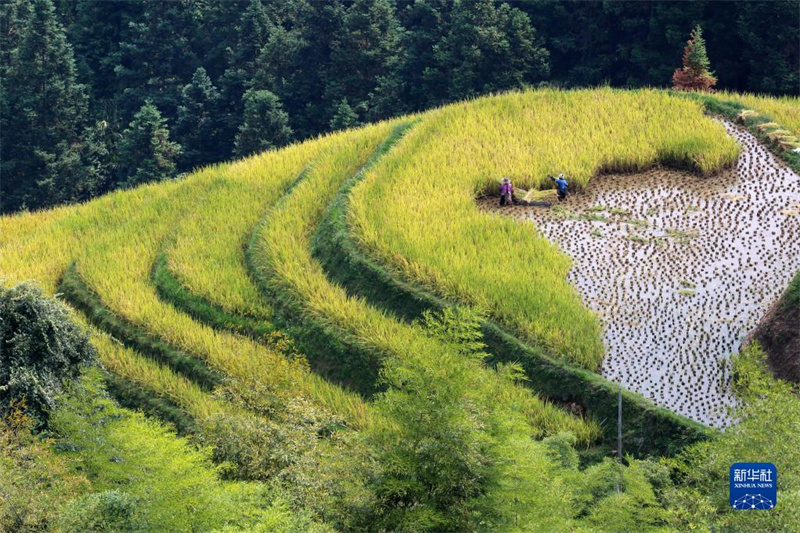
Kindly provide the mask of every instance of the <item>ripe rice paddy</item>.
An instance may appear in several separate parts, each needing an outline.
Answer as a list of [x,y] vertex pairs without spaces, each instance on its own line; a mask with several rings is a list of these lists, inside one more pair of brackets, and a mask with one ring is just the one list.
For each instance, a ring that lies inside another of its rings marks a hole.
[[725,427],[730,421],[726,408],[735,402],[727,386],[727,366],[719,364],[738,351],[742,342],[800,268],[800,177],[759,144],[751,134],[727,123],[725,129],[745,147],[736,168],[707,178],[662,168],[635,174],[613,174],[596,177],[584,190],[551,210],[533,207],[500,208],[495,200],[482,202],[484,210],[534,222],[541,234],[560,246],[574,261],[568,277],[588,306],[602,318],[607,355],[602,363],[602,375],[672,410],[712,426]]
[[[503,387],[503,396],[529,418],[539,437],[568,429],[587,445],[608,429],[592,412],[601,397],[608,404],[610,384],[588,370],[598,369],[604,355],[602,323],[568,282],[571,260],[544,238],[531,238],[531,227],[483,214],[474,206],[474,196],[492,188],[498,175],[509,174],[519,185],[537,187],[550,184],[543,176],[560,168],[573,173],[582,186],[599,171],[641,170],[661,161],[711,175],[736,159],[738,149],[722,126],[703,114],[701,105],[660,91],[599,91],[532,91],[495,96],[458,104],[413,117],[342,132],[235,162],[203,168],[182,179],[115,192],[85,204],[0,218],[0,275],[4,284],[33,279],[52,295],[73,261],[76,274],[104,309],[126,324],[229,377],[254,380],[321,405],[356,429],[371,425],[373,414],[366,399],[289,360],[260,339],[192,315],[161,293],[153,274],[159,261],[184,292],[221,310],[220,316],[246,319],[268,330],[287,318],[275,311],[288,305],[300,311],[300,320],[286,331],[300,330],[314,322],[331,336],[332,344],[318,347],[324,353],[341,344],[368,352],[372,364],[388,357],[434,357],[449,349],[418,326],[371,302],[368,296],[332,281],[315,254],[317,231],[331,203],[353,177],[364,178],[348,192],[347,228],[360,250],[419,288],[477,308],[523,341],[553,360],[530,362],[529,376],[540,370],[553,383],[585,388],[588,418],[574,415],[519,386]],[[94,340],[106,369],[130,383],[169,400],[199,421],[231,406],[217,400],[206,385],[93,327]],[[653,406],[635,394],[625,398],[653,422],[651,429],[700,427]],[[701,302],[706,287],[687,273],[678,303]],[[679,223],[670,221],[674,246],[689,246],[698,239]],[[629,223],[644,234],[635,234],[624,244],[648,246],[646,228],[631,217]],[[639,385],[646,377],[633,371],[628,381],[616,380],[655,398]],[[671,183],[667,174],[653,174],[665,184],[646,181],[655,193]],[[414,126],[387,144],[403,123]],[[571,390],[550,397],[569,403]],[[674,410],[706,421],[678,404]],[[383,145],[391,146],[389,153],[373,158]],[[759,294],[759,304],[772,296],[768,291]],[[592,217],[609,217],[610,213],[591,212]],[[724,180],[725,173],[707,179]]]
[[783,127],[788,129],[795,135],[800,135],[800,96],[785,96],[781,97],[767,96],[746,93],[742,94],[723,92],[718,95],[720,99],[736,101],[760,113],[768,115]]
[[630,170],[647,168],[660,161],[709,173],[734,163],[739,149],[722,127],[705,115],[699,103],[658,91],[621,91],[604,89],[573,91],[529,91],[447,107],[430,116],[353,190],[349,222],[361,245],[375,258],[405,277],[445,297],[480,309],[532,344],[539,345],[568,362],[594,371],[604,357],[599,324],[565,281],[571,262],[544,239],[533,239],[514,224],[490,219],[475,209],[474,196],[497,186],[500,176],[510,176],[521,187],[542,188],[551,185],[546,175],[566,171],[576,184],[586,184],[598,170]]

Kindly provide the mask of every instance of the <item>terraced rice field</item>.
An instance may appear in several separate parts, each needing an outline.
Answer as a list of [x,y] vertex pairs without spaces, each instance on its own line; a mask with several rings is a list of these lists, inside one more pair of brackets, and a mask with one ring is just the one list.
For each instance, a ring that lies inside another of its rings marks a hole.
[[736,168],[707,178],[662,168],[631,174],[610,174],[597,177],[582,191],[550,210],[534,207],[500,208],[495,200],[482,202],[484,210],[534,222],[540,233],[561,247],[574,261],[567,277],[589,307],[602,318],[607,353],[601,368],[604,376],[672,410],[712,426],[723,427],[730,423],[726,408],[735,402],[727,387],[727,366],[720,364],[739,349],[742,342],[800,268],[800,176],[780,162],[749,133],[727,122],[726,131],[744,147]]
[[[627,416],[624,444],[633,453],[671,453],[707,435],[707,429],[680,414],[718,427],[727,423],[719,408],[729,402],[714,386],[725,373],[708,365],[737,349],[743,332],[785,284],[782,278],[800,267],[784,258],[797,249],[798,234],[790,216],[772,217],[777,191],[796,182],[762,148],[748,146],[737,173],[715,173],[737,159],[739,149],[720,124],[705,115],[699,103],[660,91],[530,91],[491,97],[323,137],[235,162],[201,169],[183,179],[116,192],[86,204],[0,218],[0,270],[5,284],[34,278],[49,293],[61,292],[90,325],[104,366],[138,401],[168,404],[201,425],[217,413],[238,410],[214,391],[229,377],[283,398],[307,400],[357,432],[376,423],[370,401],[381,366],[387,359],[458,361],[458,351],[413,321],[424,310],[466,305],[480,312],[491,362],[520,363],[525,382],[502,381],[488,364],[482,382],[528,421],[532,438],[570,431],[586,447],[617,434],[612,425],[620,382]],[[547,239],[532,234],[530,225],[490,216],[475,209],[474,196],[492,187],[494,177],[508,173],[519,184],[536,187],[546,184],[542,177],[566,164],[588,188],[559,214],[526,213],[576,260],[575,265]],[[642,346],[682,331],[675,321],[680,314],[702,321],[717,317],[712,333],[675,358]],[[752,218],[760,223],[742,228],[734,244],[752,251],[748,258],[722,254],[729,233],[693,235],[693,227],[711,223],[703,213],[711,213],[725,230]],[[635,344],[624,324],[656,311],[651,283],[666,285],[663,330],[649,323]],[[629,174],[588,182],[599,171],[645,170],[660,162],[691,168],[708,179],[654,169],[632,184]],[[290,335],[308,358],[309,366],[269,343],[276,329]],[[556,233],[571,225],[603,237],[561,242]],[[732,299],[730,284],[746,286],[760,277],[775,284]],[[625,285],[611,275],[635,259],[642,270]],[[610,258],[602,270],[583,270],[581,252]],[[739,278],[715,286],[707,278],[735,265]],[[582,210],[609,220],[572,220]],[[717,299],[740,308],[716,312]],[[713,255],[717,271],[697,267]],[[646,397],[674,411],[656,408]],[[602,212],[595,203],[620,212]],[[642,309],[634,316],[619,309]],[[620,353],[616,346],[639,346]],[[611,348],[605,362],[603,340]]]

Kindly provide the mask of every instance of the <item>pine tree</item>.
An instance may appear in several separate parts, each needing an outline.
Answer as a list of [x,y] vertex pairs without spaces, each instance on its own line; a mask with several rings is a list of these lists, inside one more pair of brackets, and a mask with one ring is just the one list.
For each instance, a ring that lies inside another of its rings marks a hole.
[[491,0],[462,0],[453,4],[448,31],[434,47],[435,69],[429,70],[426,78],[438,92],[437,97],[441,99],[438,103],[472,97],[495,91],[513,89],[542,79],[549,73],[548,54],[540,45],[527,15],[505,4],[498,6]]
[[178,117],[176,125],[176,136],[184,149],[181,161],[181,167],[186,169],[224,159],[230,155],[230,147],[223,142],[221,138],[224,116],[221,107],[221,97],[219,92],[212,82],[204,68],[200,67],[195,71],[191,83],[186,85],[182,91],[182,100],[178,110]]
[[83,139],[80,147],[81,169],[84,175],[81,185],[81,199],[87,199],[110,190],[114,185],[113,181],[115,177],[115,158],[119,135],[106,120],[100,120],[86,127],[82,135]]
[[91,88],[91,95],[94,100],[107,100],[113,97],[115,93],[124,89],[118,82],[114,69],[120,62],[121,44],[130,40],[130,22],[142,18],[142,12],[147,5],[143,2],[133,2],[125,0],[74,0],[75,4],[75,22],[69,27],[67,36],[74,48],[80,79]]
[[347,98],[356,108],[368,107],[371,97],[383,79],[382,89],[388,88],[384,80],[396,69],[400,36],[400,26],[394,14],[393,5],[387,0],[355,0],[346,10],[342,18],[342,28],[334,37],[331,44],[331,78],[326,82],[325,98],[330,104],[330,116],[337,112],[343,98]]
[[280,57],[267,59],[266,65],[259,63],[262,52],[271,35],[275,32],[277,27],[273,24],[268,10],[261,0],[250,0],[240,14],[236,26],[237,30],[236,40],[228,50],[228,66],[219,82],[224,106],[225,121],[222,135],[224,145],[232,146],[244,112],[244,93],[250,89],[263,90],[272,90],[272,84],[265,82],[273,60],[281,61]]
[[242,15],[239,26],[239,39],[234,55],[234,62],[237,68],[244,70],[249,80],[255,75],[255,62],[261,50],[268,40],[273,25],[266,9],[261,0],[252,0]]
[[331,121],[330,126],[332,130],[336,130],[349,128],[358,125],[358,116],[349,104],[346,98],[344,98],[337,107],[335,114]]
[[244,111],[243,122],[235,141],[235,155],[244,156],[284,145],[290,141],[293,133],[288,124],[289,118],[287,113],[283,109],[279,98],[272,92],[265,90],[249,90],[244,96]]
[[172,176],[175,171],[176,166],[175,162],[181,152],[180,145],[169,140],[169,130],[163,117],[156,106],[147,101],[135,115],[129,126],[123,133],[119,148],[119,165],[121,177],[121,185],[128,186],[133,186],[152,181],[164,179]]
[[9,0],[4,2],[0,6],[0,80],[4,79],[12,62],[12,55],[16,50],[22,37],[25,28],[25,24],[29,16],[31,6],[27,0]]
[[[237,38],[234,46],[229,50],[228,59],[229,65],[224,74],[221,84],[228,100],[232,102],[240,103],[245,90],[255,87],[252,82],[253,78],[260,75],[257,62],[262,50],[274,28],[267,11],[261,0],[251,0],[246,8],[241,14],[237,24]],[[259,85],[258,89],[267,88]]]
[[705,42],[702,36],[702,29],[698,24],[691,34],[684,51],[682,69],[676,69],[673,75],[673,88],[677,90],[696,91],[711,91],[717,80],[710,71],[710,62],[706,50]]
[[165,116],[171,119],[176,119],[182,86],[189,82],[199,63],[192,47],[192,36],[198,31],[196,22],[196,4],[185,0],[164,1],[158,0],[147,0],[142,18],[134,22],[130,22],[125,41],[120,44],[120,57],[115,69],[118,84],[124,89],[117,95],[124,116],[130,117],[142,101],[151,100]]
[[9,211],[24,207],[35,208],[77,199],[81,176],[80,161],[77,151],[88,105],[85,87],[77,83],[74,55],[58,20],[51,0],[32,0],[27,9],[17,10],[16,31],[20,32],[12,39],[9,34],[4,37],[5,42],[11,44],[16,41],[17,47],[8,53],[9,64],[5,66],[0,93],[0,128],[3,132],[3,156],[0,168],[2,179],[0,186],[0,210]]
[[[269,87],[257,87],[276,93],[289,113],[293,130],[301,138],[327,130],[332,116],[331,102],[338,102],[345,95],[333,96],[326,94],[332,80],[343,74],[342,69],[349,70],[347,65],[340,66],[337,71],[332,65],[331,58],[334,42],[342,33],[343,19],[346,11],[343,1],[332,0],[325,2],[295,2],[288,31],[271,36],[262,54],[261,66],[274,62],[280,63],[271,69],[271,77],[277,83]],[[288,51],[288,62],[281,54]]]
[[[775,94],[798,94],[800,90],[800,24],[800,1],[796,0],[745,1],[737,4],[737,33],[741,40],[741,53],[736,58],[736,63],[746,65],[746,86],[750,92],[767,92]],[[720,67],[717,59],[717,70]]]
[[409,110],[419,110],[436,105],[444,100],[447,84],[447,78],[439,73],[436,67],[436,55],[437,45],[442,39],[449,25],[450,4],[449,0],[416,0],[399,13],[401,22],[406,29],[402,36],[401,42],[402,54],[400,60],[397,77],[402,81],[402,101],[407,103]]

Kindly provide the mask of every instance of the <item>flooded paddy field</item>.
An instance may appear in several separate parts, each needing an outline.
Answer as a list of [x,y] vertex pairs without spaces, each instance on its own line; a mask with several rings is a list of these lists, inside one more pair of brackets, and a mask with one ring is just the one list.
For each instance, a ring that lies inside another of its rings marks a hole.
[[800,177],[780,162],[750,134],[726,122],[725,127],[744,147],[736,168],[707,178],[657,167],[644,173],[603,175],[591,181],[586,190],[549,209],[538,207],[498,207],[496,199],[480,201],[483,210],[534,222],[540,232],[567,253],[574,262],[568,277],[586,303],[602,320],[607,351],[601,374],[673,411],[714,427],[723,427],[730,423],[726,408],[736,401],[728,390],[729,378],[725,360],[739,349],[743,340],[778,298],[800,267]]

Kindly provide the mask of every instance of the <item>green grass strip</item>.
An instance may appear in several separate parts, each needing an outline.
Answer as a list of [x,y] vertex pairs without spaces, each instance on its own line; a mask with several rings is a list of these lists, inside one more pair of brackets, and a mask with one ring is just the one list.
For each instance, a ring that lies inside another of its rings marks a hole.
[[[220,305],[193,293],[181,283],[180,279],[169,268],[169,259],[166,251],[168,247],[164,246],[158,254],[154,263],[151,273],[151,280],[160,298],[197,320],[213,328],[247,336],[259,342],[264,342],[276,329],[273,324],[265,320],[230,312],[226,310]],[[305,178],[310,168],[308,165],[295,177],[286,190],[287,196]]]
[[58,290],[68,302],[83,312],[92,324],[116,338],[125,345],[143,354],[183,375],[205,390],[210,390],[224,379],[221,374],[210,368],[201,361],[182,351],[176,349],[161,340],[154,338],[141,328],[129,323],[113,313],[83,281],[73,262],[65,271]]
[[168,258],[163,248],[158,254],[151,273],[151,280],[160,298],[197,320],[217,330],[223,330],[251,337],[257,341],[265,341],[275,330],[274,325],[266,321],[228,312],[220,306],[204,298],[194,294],[188,289],[184,287],[174,274],[168,268]]
[[[455,305],[414,284],[405,281],[362,252],[351,234],[347,221],[349,195],[352,189],[365,176],[363,171],[349,179],[331,203],[312,240],[312,254],[322,265],[330,279],[342,285],[351,295],[364,297],[373,305],[407,320],[419,317],[424,310],[438,310]],[[519,362],[524,369],[531,387],[551,400],[562,403],[575,402],[585,407],[590,415],[600,422],[608,442],[616,440],[617,396],[620,386],[593,372],[573,366],[549,355],[539,348],[525,344],[491,320],[483,320],[482,327],[485,341],[494,362]],[[711,436],[716,432],[699,423],[657,406],[640,394],[623,389],[624,450],[639,456],[651,454],[674,455],[688,445]]]

